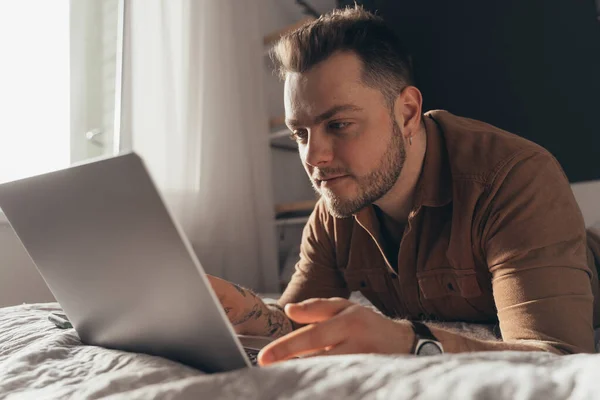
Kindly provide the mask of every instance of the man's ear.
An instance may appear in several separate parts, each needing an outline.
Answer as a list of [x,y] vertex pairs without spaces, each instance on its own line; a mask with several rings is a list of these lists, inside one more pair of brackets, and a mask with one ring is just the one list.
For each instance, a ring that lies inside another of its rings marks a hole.
[[406,86],[397,97],[394,104],[394,116],[404,135],[405,136],[413,136],[418,130],[421,124],[422,106],[422,95],[418,88],[414,86]]

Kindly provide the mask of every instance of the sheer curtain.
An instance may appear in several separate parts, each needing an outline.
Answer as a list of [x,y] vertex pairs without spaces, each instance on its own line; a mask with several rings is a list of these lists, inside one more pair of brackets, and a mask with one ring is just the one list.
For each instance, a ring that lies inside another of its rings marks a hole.
[[277,291],[278,282],[267,120],[262,84],[263,51],[257,3],[237,0],[131,0],[126,3],[123,99],[123,132],[131,131],[131,141],[128,145],[142,156],[175,215],[188,235],[206,272],[260,291]]

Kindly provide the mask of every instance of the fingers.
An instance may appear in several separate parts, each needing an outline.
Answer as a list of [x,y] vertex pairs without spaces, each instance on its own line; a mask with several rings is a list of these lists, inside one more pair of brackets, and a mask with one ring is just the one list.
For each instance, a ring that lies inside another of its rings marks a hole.
[[[302,355],[302,358],[309,358],[321,356],[326,355],[328,351],[335,347],[336,346],[327,346],[325,349],[318,351]],[[344,343],[340,344],[341,345]]]
[[353,354],[357,353],[355,347],[351,344],[347,342],[344,342],[323,351],[322,351],[317,354],[311,356],[311,357],[316,356],[329,356],[338,355]]
[[312,353],[323,350],[330,347],[334,347],[347,340],[350,333],[348,326],[348,318],[344,318],[344,315],[339,315],[317,324],[308,325],[277,340],[271,343],[261,350],[258,357],[259,364],[263,366],[276,362],[285,360],[293,357]]
[[346,341],[334,346],[329,346],[322,350],[315,352],[307,354],[302,354],[303,358],[309,358],[323,356],[341,355],[361,353],[357,351],[356,347],[348,341]]
[[311,299],[298,303],[293,303],[286,305],[285,310],[288,317],[301,324],[309,324],[321,322],[329,319],[333,317],[350,306],[355,304],[346,299],[340,298],[331,298],[329,299]]

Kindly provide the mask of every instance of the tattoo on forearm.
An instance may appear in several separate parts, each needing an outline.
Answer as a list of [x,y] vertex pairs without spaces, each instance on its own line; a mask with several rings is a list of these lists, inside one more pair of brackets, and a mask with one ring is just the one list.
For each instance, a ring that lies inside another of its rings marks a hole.
[[246,295],[246,290],[239,286],[240,285],[234,284],[233,283],[234,288],[241,294],[242,294],[242,296],[246,297],[247,293]]
[[249,320],[254,317],[256,319],[262,315],[262,310],[259,304],[255,304],[249,313],[245,315],[240,319],[236,321],[232,321],[232,324],[237,325],[243,324]]
[[281,336],[290,332],[294,329],[292,329],[291,321],[287,317],[281,307],[273,305],[270,305],[270,311],[267,317],[267,327],[268,336],[275,337]]

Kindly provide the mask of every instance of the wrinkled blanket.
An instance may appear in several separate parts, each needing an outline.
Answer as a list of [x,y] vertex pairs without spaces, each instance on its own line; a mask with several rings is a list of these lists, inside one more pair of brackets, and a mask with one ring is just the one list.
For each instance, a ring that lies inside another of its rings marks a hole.
[[59,310],[57,303],[14,306],[0,309],[0,398],[19,399],[89,398],[164,399],[357,399],[361,398],[426,399],[573,399],[600,398],[600,355],[558,356],[546,353],[496,352],[438,356],[432,357],[357,355],[309,358],[290,361],[264,368],[255,367],[226,373],[210,375],[162,358],[82,345],[74,329],[60,330],[47,320],[48,311]]

